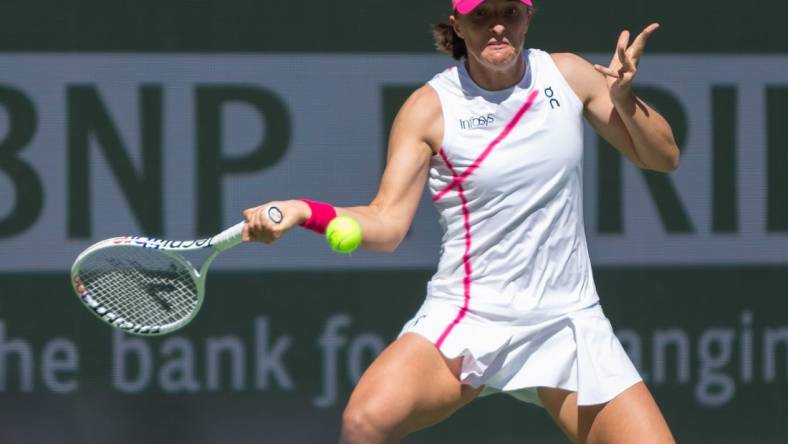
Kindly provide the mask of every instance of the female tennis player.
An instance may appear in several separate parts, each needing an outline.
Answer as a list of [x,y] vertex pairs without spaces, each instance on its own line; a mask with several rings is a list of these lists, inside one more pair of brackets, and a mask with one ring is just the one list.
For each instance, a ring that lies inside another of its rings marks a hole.
[[[393,443],[412,432],[440,422],[482,393],[502,392],[544,406],[573,443],[671,443],[673,437],[652,396],[620,344],[599,304],[586,245],[582,207],[583,117],[637,167],[667,172],[677,168],[680,154],[667,121],[635,95],[631,85],[646,42],[659,25],[651,24],[630,43],[628,31],[621,32],[610,66],[595,66],[573,53],[551,54],[523,46],[534,12],[531,0],[454,0],[450,24],[434,27],[438,47],[460,60],[457,66],[438,74],[408,99],[397,115],[390,136],[388,160],[378,194],[368,206],[344,208],[306,200],[275,201],[244,211],[248,224],[244,239],[270,243],[298,224],[320,232],[335,215],[349,215],[358,220],[364,233],[363,248],[374,251],[392,252],[407,233],[424,186],[428,182],[444,231],[439,265],[427,288],[426,301],[398,338],[370,365],[354,390],[342,418],[342,443]],[[281,224],[272,224],[263,211],[270,205],[277,205],[285,215]]]

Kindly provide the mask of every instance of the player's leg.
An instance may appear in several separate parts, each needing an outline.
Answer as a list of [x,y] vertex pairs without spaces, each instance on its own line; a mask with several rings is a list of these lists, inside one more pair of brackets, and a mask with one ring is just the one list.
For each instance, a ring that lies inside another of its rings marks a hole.
[[574,443],[601,444],[626,444],[636,442],[642,444],[661,444],[676,443],[657,405],[644,383],[640,382],[629,388],[607,403],[593,406],[577,406],[576,393],[552,388],[540,388],[538,392],[544,406],[562,429]]
[[417,334],[410,333],[404,335],[387,347],[366,371],[354,390],[343,415],[341,443],[346,444],[369,444],[397,442],[407,434],[437,423],[445,419],[455,411],[475,398],[481,390],[460,384],[458,377],[462,359],[446,360],[433,344]]

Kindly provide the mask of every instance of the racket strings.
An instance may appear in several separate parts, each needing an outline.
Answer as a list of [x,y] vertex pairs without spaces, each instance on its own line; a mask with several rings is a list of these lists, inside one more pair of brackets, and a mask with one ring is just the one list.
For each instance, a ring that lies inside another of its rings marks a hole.
[[97,251],[81,264],[79,274],[81,280],[93,299],[114,316],[120,317],[132,323],[144,326],[162,326],[176,323],[190,317],[198,304],[198,292],[197,285],[188,267],[161,251],[127,246],[120,246]]

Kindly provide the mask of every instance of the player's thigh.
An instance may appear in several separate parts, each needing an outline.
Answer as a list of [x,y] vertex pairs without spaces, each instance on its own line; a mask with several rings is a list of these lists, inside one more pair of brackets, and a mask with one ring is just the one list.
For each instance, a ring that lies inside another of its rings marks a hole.
[[626,390],[607,403],[598,405],[578,407],[576,393],[552,388],[540,388],[538,392],[544,406],[569,438],[576,443],[601,444],[625,444],[634,442],[646,444],[662,444],[675,442],[667,424],[651,394],[643,382],[639,382]]
[[462,363],[461,358],[447,360],[433,344],[417,334],[410,333],[404,335],[388,346],[368,368],[353,391],[345,412],[345,418],[355,417],[388,434],[400,437],[443,420],[476,397],[481,390],[460,384],[458,377]]

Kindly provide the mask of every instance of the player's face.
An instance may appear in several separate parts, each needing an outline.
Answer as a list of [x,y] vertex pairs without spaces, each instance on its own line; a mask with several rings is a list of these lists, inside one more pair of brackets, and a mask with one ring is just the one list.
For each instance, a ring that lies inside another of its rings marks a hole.
[[484,65],[494,69],[501,69],[515,62],[522,51],[531,16],[527,6],[516,0],[487,0],[466,15],[454,15],[451,20],[455,30],[464,40],[467,48],[469,57],[473,57]]

